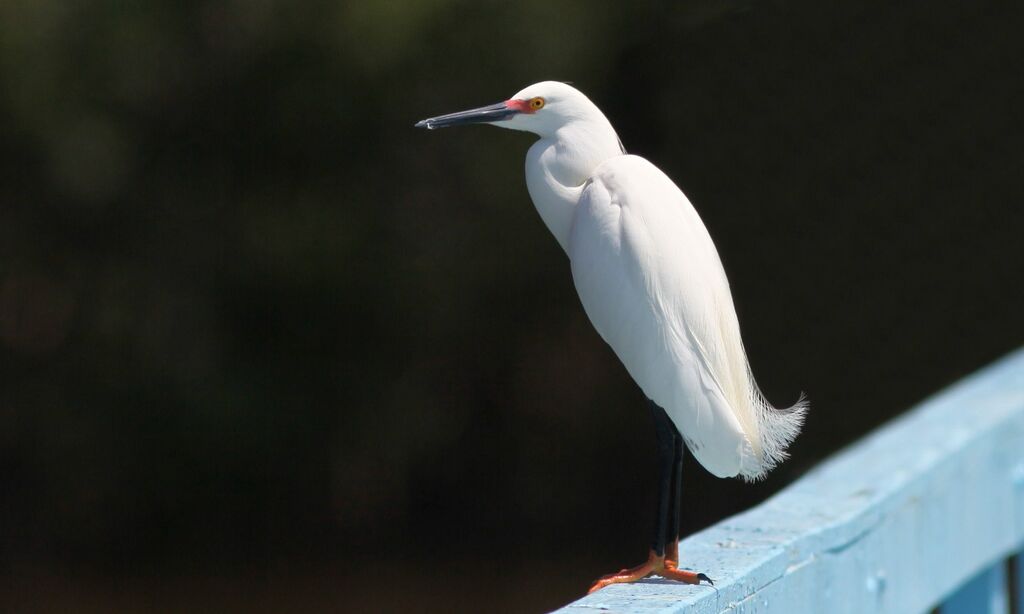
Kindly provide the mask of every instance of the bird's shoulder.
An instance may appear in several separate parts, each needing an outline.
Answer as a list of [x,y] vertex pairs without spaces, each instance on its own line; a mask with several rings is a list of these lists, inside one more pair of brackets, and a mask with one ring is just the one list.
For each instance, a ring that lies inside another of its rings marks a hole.
[[625,155],[605,161],[596,170],[582,197],[570,249],[570,259],[582,270],[593,261],[599,285],[602,277],[616,277],[610,271],[614,269],[621,278],[631,280],[629,285],[641,290],[667,321],[678,321],[681,327],[697,329],[696,336],[702,339],[716,328],[719,309],[731,307],[731,296],[722,264],[710,235],[695,209],[679,188],[656,166],[639,156]]
[[580,198],[581,210],[616,222],[618,227],[625,235],[633,237],[638,249],[645,245],[652,249],[677,251],[686,245],[686,258],[691,260],[698,251],[702,256],[718,259],[713,244],[696,210],[678,186],[659,168],[644,158],[634,155],[623,155],[606,160],[595,169]]
[[648,202],[658,202],[673,201],[685,198],[679,189],[664,172],[652,163],[641,156],[627,154],[608,159],[596,167],[591,176],[584,192],[604,192],[619,206],[641,205]]

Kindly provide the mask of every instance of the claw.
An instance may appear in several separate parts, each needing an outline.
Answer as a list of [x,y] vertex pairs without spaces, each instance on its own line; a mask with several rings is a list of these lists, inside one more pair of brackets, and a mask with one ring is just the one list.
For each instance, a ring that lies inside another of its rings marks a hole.
[[653,574],[659,575],[667,579],[674,580],[688,584],[699,585],[703,580],[713,586],[713,582],[706,574],[677,569],[677,561],[671,559],[667,560],[664,555],[660,556],[651,551],[648,559],[645,563],[633,568],[624,569],[617,573],[604,576],[595,582],[588,591],[588,595],[611,584],[633,582]]

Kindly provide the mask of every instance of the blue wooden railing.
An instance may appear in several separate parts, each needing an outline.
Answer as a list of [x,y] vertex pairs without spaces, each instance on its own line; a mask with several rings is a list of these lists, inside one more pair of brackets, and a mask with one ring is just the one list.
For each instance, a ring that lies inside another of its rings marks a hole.
[[908,613],[938,611],[947,614],[1024,613],[1024,430],[1024,353],[1023,349],[952,386],[828,460],[756,508],[727,519],[681,542],[682,565],[705,572],[716,581],[716,587],[682,585],[655,578],[628,585],[613,585],[566,606],[559,612],[762,613]]

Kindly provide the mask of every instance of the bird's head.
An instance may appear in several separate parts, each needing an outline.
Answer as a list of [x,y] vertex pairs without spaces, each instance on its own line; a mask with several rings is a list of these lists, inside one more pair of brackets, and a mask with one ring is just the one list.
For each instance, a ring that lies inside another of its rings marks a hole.
[[465,124],[484,123],[506,128],[531,132],[543,136],[549,136],[563,126],[575,120],[583,120],[596,116],[603,119],[603,115],[586,96],[570,85],[555,81],[545,81],[528,86],[507,100],[487,106],[430,118],[417,122],[416,127],[433,129]]

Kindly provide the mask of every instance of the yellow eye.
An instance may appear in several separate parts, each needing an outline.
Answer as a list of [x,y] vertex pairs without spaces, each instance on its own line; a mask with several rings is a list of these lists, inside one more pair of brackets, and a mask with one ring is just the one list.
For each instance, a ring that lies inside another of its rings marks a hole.
[[535,97],[530,100],[529,103],[530,108],[535,111],[540,109],[544,107],[545,103],[544,98],[540,97]]

